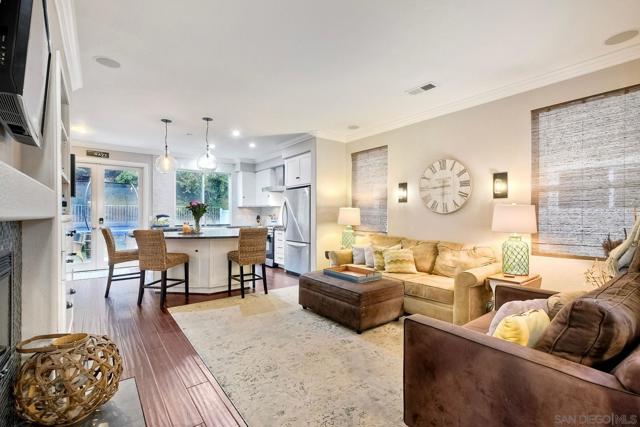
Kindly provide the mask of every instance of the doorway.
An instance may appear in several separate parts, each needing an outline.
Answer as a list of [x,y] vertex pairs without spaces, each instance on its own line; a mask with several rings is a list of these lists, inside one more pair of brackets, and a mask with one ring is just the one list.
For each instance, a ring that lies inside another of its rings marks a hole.
[[[75,232],[73,246],[74,259],[73,271],[84,271],[106,269],[108,265],[108,256],[105,243],[100,231],[100,227],[109,227],[113,233],[117,249],[136,249],[135,240],[130,235],[133,230],[144,227],[144,171],[142,167],[134,167],[121,164],[101,164],[86,162],[77,162],[75,171],[76,181],[76,196],[72,204],[72,213]],[[126,264],[119,264],[118,267],[126,267]]]

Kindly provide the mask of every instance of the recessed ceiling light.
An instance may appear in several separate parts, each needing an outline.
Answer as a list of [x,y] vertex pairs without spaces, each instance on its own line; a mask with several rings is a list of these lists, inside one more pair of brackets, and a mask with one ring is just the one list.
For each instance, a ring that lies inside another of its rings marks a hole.
[[359,126],[354,124],[355,125],[350,125],[349,124],[348,129],[352,130],[356,130],[360,128]]
[[235,137],[239,137],[241,134],[240,130],[236,129],[232,130],[232,136]]
[[255,148],[256,146],[257,145],[253,142],[251,142],[250,144],[249,142],[249,147],[251,148]]
[[71,125],[71,131],[75,133],[84,134],[85,134],[89,133],[89,129],[85,126],[80,124],[73,124],[75,125]]
[[103,56],[97,56],[93,58],[97,63],[106,67],[111,68],[120,68],[121,64],[117,61],[111,58]]
[[639,34],[639,30],[627,30],[629,31],[624,31],[614,35],[605,40],[605,45],[615,45],[620,44],[629,40],[635,37]]

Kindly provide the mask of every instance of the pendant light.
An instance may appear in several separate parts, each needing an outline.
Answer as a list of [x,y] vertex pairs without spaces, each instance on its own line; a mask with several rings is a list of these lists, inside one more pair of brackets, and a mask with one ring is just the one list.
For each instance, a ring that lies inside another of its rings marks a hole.
[[198,168],[204,170],[215,170],[217,167],[217,160],[210,148],[208,138],[209,124],[213,119],[209,117],[203,117],[202,120],[204,120],[206,124],[206,129],[205,138],[206,146],[204,154],[198,158],[197,163]]
[[168,119],[161,119],[165,126],[165,139],[164,154],[158,157],[155,162],[155,166],[156,170],[160,173],[165,174],[172,172],[176,169],[176,161],[174,157],[169,154],[167,142],[168,128],[168,124],[173,122]]

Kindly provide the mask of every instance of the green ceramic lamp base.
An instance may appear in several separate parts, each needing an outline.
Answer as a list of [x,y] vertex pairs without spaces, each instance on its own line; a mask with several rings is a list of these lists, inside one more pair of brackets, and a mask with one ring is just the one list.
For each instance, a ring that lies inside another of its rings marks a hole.
[[522,240],[521,236],[513,233],[508,240],[504,242],[502,246],[503,256],[503,273],[508,274],[525,276],[529,274],[529,247],[527,243]]
[[352,248],[352,247],[355,242],[355,235],[352,226],[346,226],[343,232],[342,233],[342,243],[341,245],[343,249],[347,249]]

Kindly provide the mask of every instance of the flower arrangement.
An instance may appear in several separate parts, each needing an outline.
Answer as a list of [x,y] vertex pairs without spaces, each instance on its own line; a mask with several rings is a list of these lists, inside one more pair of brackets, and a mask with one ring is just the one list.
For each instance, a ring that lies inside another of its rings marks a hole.
[[207,211],[208,205],[196,200],[192,200],[186,207],[192,214],[194,218],[195,222],[195,232],[200,232],[200,219],[205,215]]

